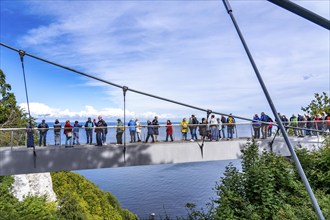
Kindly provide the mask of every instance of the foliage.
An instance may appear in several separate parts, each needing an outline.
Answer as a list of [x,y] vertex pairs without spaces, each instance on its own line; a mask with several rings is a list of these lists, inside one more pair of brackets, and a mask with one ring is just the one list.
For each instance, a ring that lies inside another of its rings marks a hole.
[[[0,68],[0,128],[17,128],[26,127],[28,120],[25,113],[21,108],[17,106],[16,98],[14,94],[10,92],[11,90],[11,85],[6,82],[6,76]],[[15,131],[12,139],[11,136],[11,132],[5,131],[0,131],[0,146],[9,146],[11,142],[18,145],[23,145],[25,141],[25,131]],[[34,119],[32,119],[31,123],[34,123]]]
[[118,201],[114,196],[107,192],[106,193],[102,191],[93,184],[78,174],[70,172],[59,172],[57,173],[52,173],[53,187],[58,199],[57,204],[54,202],[48,202],[44,196],[42,197],[29,196],[20,202],[14,197],[11,191],[14,178],[10,176],[0,176],[0,220],[15,219],[51,219],[61,219],[65,220],[78,219],[103,219],[134,220],[138,217],[126,209],[122,209]]
[[326,92],[322,92],[322,94],[316,93],[314,95],[315,99],[311,101],[311,102],[308,106],[304,107],[301,107],[301,110],[308,113],[308,114],[315,115],[320,114],[324,112],[328,113],[329,111],[330,113],[330,99]]
[[[242,171],[230,164],[226,168],[224,175],[216,185],[215,190],[218,196],[213,202],[218,206],[212,206],[207,212],[195,210],[195,206],[191,206],[187,219],[272,219],[317,219],[316,215],[303,183],[302,183],[294,165],[291,161],[286,158],[265,151],[260,154],[257,143],[253,141],[248,143],[242,151],[243,156],[242,161]],[[330,143],[328,139],[325,147],[310,152],[302,149],[297,149],[297,154],[299,158],[312,187],[315,191],[315,195],[326,219],[330,219]],[[208,217],[205,218],[205,213],[209,213]]]
[[71,172],[55,172],[57,173],[52,173],[53,185],[54,190],[60,202],[59,205],[58,215],[60,216],[60,219],[137,219],[137,216],[127,210],[121,208],[118,200],[109,193],[105,193],[98,188],[92,183],[78,174]]
[[0,123],[0,127],[17,127],[22,126],[26,127],[27,119],[25,114],[21,108],[17,106],[16,98],[14,94],[10,92],[11,90],[11,85],[7,83],[6,82],[6,77],[2,70],[0,68]]
[[197,210],[196,207],[197,206],[193,203],[188,203],[184,206],[187,208],[189,218],[187,219],[190,220],[205,220],[212,219],[213,214],[214,216],[213,210],[214,212],[214,202],[212,201],[206,205],[207,207],[207,209],[205,210],[202,208],[201,210]]
[[0,176],[0,219],[19,219],[51,219],[56,219],[56,204],[53,202],[47,202],[44,197],[36,197],[28,196],[24,201],[20,202],[13,196],[11,192],[12,184],[14,180],[12,176]]
[[[303,168],[305,173],[308,178],[310,183],[313,188],[321,190],[330,196],[330,141],[329,143],[330,138],[328,138],[324,147],[310,151],[305,149],[301,149],[297,151],[297,155]],[[298,173],[295,174],[298,175]]]

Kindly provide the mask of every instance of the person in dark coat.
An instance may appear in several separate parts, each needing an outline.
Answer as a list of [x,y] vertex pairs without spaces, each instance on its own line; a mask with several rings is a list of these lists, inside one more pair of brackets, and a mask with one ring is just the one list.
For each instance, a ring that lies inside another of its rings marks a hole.
[[154,132],[153,133],[154,138],[156,142],[158,142],[159,128],[158,116],[155,116],[155,117],[152,122]]
[[34,130],[32,125],[30,124],[32,123],[29,123],[26,128],[27,138],[27,145],[28,149],[30,147],[34,147]]
[[41,146],[43,142],[43,147],[44,146],[46,146],[46,141],[47,133],[49,129],[49,127],[47,123],[45,123],[45,120],[43,120],[41,121],[43,122],[38,125],[39,135],[40,136],[39,141],[39,146]]
[[153,143],[155,142],[154,137],[154,129],[150,120],[147,121],[148,126],[148,128],[147,126],[148,131],[145,143],[147,143],[150,136],[152,139],[152,143]]
[[205,138],[207,135],[207,120],[204,118],[202,118],[202,121],[199,126],[199,132],[202,140],[205,140]]
[[61,144],[61,124],[60,124],[58,119],[56,119],[54,125],[54,136],[55,146],[57,146]]

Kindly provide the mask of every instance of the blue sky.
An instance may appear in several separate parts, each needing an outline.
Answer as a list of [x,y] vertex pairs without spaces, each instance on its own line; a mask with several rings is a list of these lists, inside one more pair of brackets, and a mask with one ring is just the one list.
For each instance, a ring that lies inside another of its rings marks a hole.
[[[70,67],[104,79],[120,85],[219,112],[251,118],[254,114],[263,111],[272,115],[268,104],[231,21],[221,1],[50,1],[1,0],[1,42],[35,55]],[[309,104],[316,92],[329,92],[330,78],[329,31],[266,1],[230,1],[234,14],[275,105],[278,111],[287,115],[301,113],[300,108]],[[25,65],[32,115],[50,121],[55,118],[66,119],[84,119],[89,116],[94,117],[100,114],[110,121],[123,116],[123,101],[122,90],[25,56]],[[180,120],[184,116],[195,114],[199,117],[205,117],[205,113],[128,92],[127,97],[127,117],[137,117],[143,120],[159,115],[162,122],[167,119]],[[24,108],[26,104],[21,66],[18,54],[1,46],[1,68],[7,76],[7,81],[11,84],[19,104]],[[329,19],[330,2],[325,0],[314,1],[297,1],[296,3],[328,19]]]

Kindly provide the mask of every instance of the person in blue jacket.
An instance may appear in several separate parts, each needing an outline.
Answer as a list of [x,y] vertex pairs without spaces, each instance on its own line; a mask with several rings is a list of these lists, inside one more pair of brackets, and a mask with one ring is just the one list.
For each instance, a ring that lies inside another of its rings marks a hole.
[[131,140],[130,143],[136,142],[136,123],[134,119],[131,119],[128,124],[130,133]]
[[268,126],[269,128],[268,124],[269,120],[268,114],[267,116],[264,112],[261,112],[261,114],[260,121],[263,122],[267,122],[265,123],[261,123],[261,129],[262,135],[262,139],[266,139],[268,135]]
[[254,132],[254,137],[255,139],[259,139],[260,137],[260,128],[261,126],[259,120],[260,122],[260,117],[259,119],[258,114],[255,114],[254,118],[253,116],[253,124],[252,124]]

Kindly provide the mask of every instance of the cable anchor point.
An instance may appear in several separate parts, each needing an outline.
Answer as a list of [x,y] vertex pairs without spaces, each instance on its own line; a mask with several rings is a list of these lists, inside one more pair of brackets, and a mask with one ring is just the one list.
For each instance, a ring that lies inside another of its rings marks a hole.
[[23,62],[23,57],[25,56],[26,52],[24,50],[20,50],[18,51],[20,56],[21,62]]
[[128,91],[128,87],[126,86],[124,86],[122,87],[124,96],[125,96],[127,91]]

